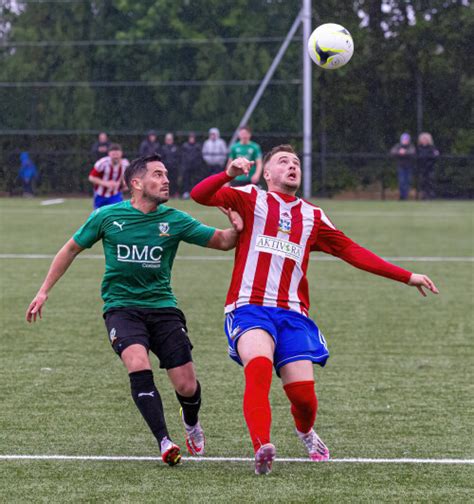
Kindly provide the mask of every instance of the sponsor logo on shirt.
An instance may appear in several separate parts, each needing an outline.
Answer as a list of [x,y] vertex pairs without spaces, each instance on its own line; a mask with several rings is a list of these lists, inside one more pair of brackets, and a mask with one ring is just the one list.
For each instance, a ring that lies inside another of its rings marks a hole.
[[282,239],[259,234],[256,241],[255,249],[260,252],[265,252],[292,259],[297,262],[301,262],[303,258],[303,248],[298,244]]
[[122,262],[137,263],[142,265],[142,267],[151,268],[159,268],[161,265],[161,260],[163,249],[162,247],[158,246],[151,247],[147,245],[144,246],[117,244],[117,261]]
[[169,236],[169,232],[168,234],[170,228],[169,223],[165,222],[163,222],[158,225],[160,233],[159,236]]

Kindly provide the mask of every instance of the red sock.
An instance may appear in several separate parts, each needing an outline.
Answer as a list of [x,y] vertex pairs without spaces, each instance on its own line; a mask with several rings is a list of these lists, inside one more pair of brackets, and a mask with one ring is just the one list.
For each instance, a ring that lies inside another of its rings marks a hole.
[[303,381],[295,382],[285,385],[284,389],[291,403],[291,412],[293,416],[297,430],[302,433],[308,433],[313,427],[315,422],[318,404],[317,398],[314,388],[314,381]]
[[249,362],[244,369],[245,379],[245,387],[243,403],[243,411],[255,452],[263,445],[270,442],[271,410],[269,399],[269,395],[272,378],[272,361],[266,357],[256,357]]

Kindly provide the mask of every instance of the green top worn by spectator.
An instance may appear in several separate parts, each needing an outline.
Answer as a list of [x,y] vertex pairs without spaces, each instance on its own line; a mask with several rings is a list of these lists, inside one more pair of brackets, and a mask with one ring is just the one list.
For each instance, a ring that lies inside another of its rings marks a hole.
[[206,246],[216,229],[205,225],[183,212],[160,204],[156,210],[146,214],[133,207],[129,200],[116,204],[100,208],[93,212],[87,221],[73,236],[74,241],[82,248],[89,248],[98,241],[102,240],[105,257],[106,267],[102,283],[102,297],[104,301],[104,312],[112,308],[135,306],[145,308],[177,307],[177,302],[170,285],[171,271],[180,241]]
[[[244,157],[251,161],[256,161],[262,158],[262,152],[260,146],[256,143],[250,140],[247,144],[243,144],[239,141],[238,141],[232,145],[230,151],[229,156],[232,160],[238,157]],[[254,164],[248,174],[249,175],[243,175],[237,176],[234,180],[241,182],[245,181],[246,182],[251,183],[251,177],[255,174],[256,170],[256,164]]]

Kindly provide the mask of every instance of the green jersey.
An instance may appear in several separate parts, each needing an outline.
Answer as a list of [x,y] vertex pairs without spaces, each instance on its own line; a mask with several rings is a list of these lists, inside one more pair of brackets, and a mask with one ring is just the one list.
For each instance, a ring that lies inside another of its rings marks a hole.
[[116,204],[102,207],[94,211],[82,227],[74,234],[73,239],[80,247],[89,248],[98,241],[102,239],[106,266],[102,284],[102,297],[104,301],[104,311],[117,307],[127,307],[132,306],[148,308],[177,307],[177,302],[170,285],[172,266],[180,241],[206,246],[216,229],[204,225],[184,212],[162,205],[155,211],[145,214],[131,205],[130,200]]
[[[262,158],[262,152],[260,146],[256,143],[251,141],[247,144],[242,144],[238,141],[232,145],[230,151],[229,156],[231,159],[235,159],[238,157],[244,157],[250,161],[256,161]],[[248,181],[250,184],[251,178],[255,173],[256,169],[255,163],[250,170],[248,175],[241,175],[237,176],[234,180],[239,181]]]

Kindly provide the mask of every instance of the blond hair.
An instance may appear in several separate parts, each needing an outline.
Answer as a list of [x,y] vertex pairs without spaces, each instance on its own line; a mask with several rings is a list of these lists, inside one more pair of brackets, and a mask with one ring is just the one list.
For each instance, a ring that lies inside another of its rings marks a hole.
[[434,143],[433,138],[431,134],[427,132],[422,132],[418,137],[418,145],[424,144],[423,143],[424,140],[428,145],[434,145]]

